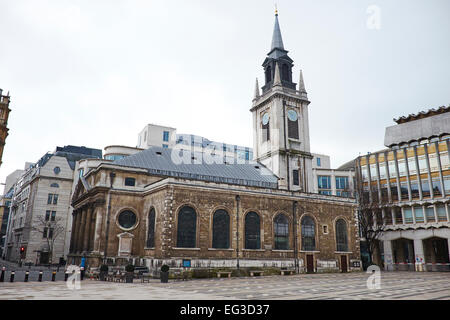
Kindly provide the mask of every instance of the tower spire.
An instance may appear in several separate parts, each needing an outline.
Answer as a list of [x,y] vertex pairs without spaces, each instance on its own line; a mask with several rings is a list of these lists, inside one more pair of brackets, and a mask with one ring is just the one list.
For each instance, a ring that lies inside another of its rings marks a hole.
[[275,86],[277,85],[281,85],[281,80],[279,66],[278,62],[276,62],[275,67],[275,71],[273,85]]
[[256,99],[260,97],[260,91],[259,87],[258,78],[256,78],[255,88],[254,99]]
[[284,50],[284,47],[280,29],[278,18],[278,11],[276,7],[275,12],[275,22],[272,40],[271,50],[272,50],[276,48]]

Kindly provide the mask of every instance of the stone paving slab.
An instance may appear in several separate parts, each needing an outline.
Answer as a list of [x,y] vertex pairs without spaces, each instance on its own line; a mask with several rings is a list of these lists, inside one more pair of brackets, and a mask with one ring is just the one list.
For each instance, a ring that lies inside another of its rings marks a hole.
[[81,281],[81,290],[72,290],[68,289],[65,282],[0,283],[0,299],[34,299],[47,300],[80,299],[98,300],[107,299],[130,300],[232,300],[236,299],[245,300],[292,300],[296,299],[307,300],[378,300],[382,299],[395,300],[450,300],[450,273],[385,272],[381,273],[381,290],[371,290],[367,288],[366,282],[370,274],[363,273],[333,274],[252,277],[240,278],[202,279],[186,281],[175,281],[164,284],[155,278],[148,283],[141,283],[136,280],[133,284],[87,280]]

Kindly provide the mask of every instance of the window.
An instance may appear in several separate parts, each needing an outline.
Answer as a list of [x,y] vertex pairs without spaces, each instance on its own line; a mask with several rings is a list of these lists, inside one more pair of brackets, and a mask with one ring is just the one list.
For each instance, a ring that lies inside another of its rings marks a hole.
[[331,180],[330,176],[318,176],[318,188],[321,189],[331,189]]
[[274,233],[275,249],[278,250],[288,250],[289,248],[289,223],[287,217],[283,214],[279,214],[275,217],[274,222]]
[[299,170],[293,170],[293,185],[298,186],[299,186]]
[[155,246],[155,210],[156,209],[152,208],[149,213],[148,218],[148,225],[147,240],[146,247],[149,248],[154,248]]
[[54,168],[54,172],[55,174],[59,174],[61,171],[60,166],[59,168],[58,166]]
[[323,232],[324,234],[328,234],[328,226],[327,225],[323,225]]
[[125,186],[135,186],[135,178],[130,177],[126,177],[125,180]]
[[229,239],[230,233],[230,219],[229,215],[226,210],[219,209],[214,213],[213,220],[213,236],[212,247],[220,249],[226,249],[230,247],[230,243]]
[[169,132],[167,131],[163,131],[163,141],[168,142],[169,140]]
[[55,221],[56,219],[56,211],[51,211],[51,221]]
[[438,220],[438,222],[447,221],[446,213],[446,209],[444,205],[437,205],[436,208]]
[[406,207],[402,210],[404,210],[405,222],[406,223],[413,223],[412,208],[410,207]]
[[45,216],[45,221],[49,221],[50,217],[50,212],[51,211],[47,210]]
[[246,215],[245,220],[245,248],[248,249],[260,249],[260,218],[258,214],[254,212],[250,212]]
[[347,227],[345,220],[341,219],[340,219],[336,221],[336,235],[337,251],[345,252],[348,251]]
[[271,67],[269,66],[266,68],[265,75],[266,84],[272,81],[272,76]]
[[52,183],[50,186],[50,187],[55,188],[59,188],[59,184],[57,183]]
[[196,213],[193,208],[188,206],[184,206],[179,212],[178,217],[177,242],[177,247],[184,248],[195,248],[196,244]]
[[348,189],[348,177],[336,177],[336,189]]
[[424,214],[423,207],[416,206],[414,207],[414,211],[416,222],[417,223],[423,223],[424,221]]
[[84,173],[84,169],[82,168],[80,169],[79,170],[79,178],[83,177]]
[[283,64],[282,66],[282,70],[281,70],[282,72],[281,77],[283,81],[289,81],[289,68],[287,64]]
[[313,219],[309,216],[305,216],[302,220],[301,225],[302,248],[302,250],[307,251],[314,251],[315,249],[315,224]]
[[136,225],[137,219],[136,215],[131,211],[130,210],[126,210],[122,212],[121,212],[118,217],[118,222],[121,228],[122,227],[124,229],[130,229]]
[[319,190],[319,194],[324,195],[332,195],[331,191]]
[[426,211],[426,216],[427,222],[435,222],[435,216],[434,207],[432,206],[428,206],[430,207],[426,207],[425,213]]
[[53,233],[54,229],[53,228],[49,228],[48,230],[48,234],[47,238],[50,239],[54,238],[53,237]]
[[321,165],[321,158],[318,157],[317,159],[316,157],[317,165],[318,166],[320,167]]
[[52,204],[56,205],[58,200],[58,195],[56,194],[48,194],[48,199],[47,204]]
[[170,147],[166,144],[163,144],[162,146],[163,148],[167,148]]
[[43,232],[43,238],[47,238],[48,231],[48,227],[44,227]]

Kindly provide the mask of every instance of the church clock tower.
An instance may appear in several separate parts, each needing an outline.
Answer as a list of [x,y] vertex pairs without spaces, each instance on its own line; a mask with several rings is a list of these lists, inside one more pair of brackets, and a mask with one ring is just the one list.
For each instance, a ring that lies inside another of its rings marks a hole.
[[298,89],[292,78],[293,61],[288,55],[288,51],[284,49],[278,18],[278,13],[276,12],[271,48],[263,64],[265,76],[265,81],[261,94],[257,79],[256,81],[255,94],[251,110],[253,117],[254,155],[255,159],[263,164],[279,177],[279,188],[292,191],[312,192],[313,188],[312,173],[312,156],[310,152],[308,109],[309,104],[301,70],[299,78]]

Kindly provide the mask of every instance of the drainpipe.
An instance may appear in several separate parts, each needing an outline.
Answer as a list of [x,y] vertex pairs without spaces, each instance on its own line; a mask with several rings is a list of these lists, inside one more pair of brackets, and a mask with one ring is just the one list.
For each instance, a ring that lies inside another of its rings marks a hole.
[[288,191],[290,191],[290,174],[289,157],[289,153],[287,150],[287,146],[286,127],[286,103],[284,99],[283,102],[283,122],[284,140],[284,146],[286,154],[287,176],[287,183]]
[[299,272],[298,254],[297,239],[297,219],[296,215],[297,207],[297,201],[294,201],[293,204],[293,222],[294,242],[294,260],[295,268],[297,275]]
[[111,203],[111,191],[113,188],[113,181],[115,177],[115,173],[114,172],[110,172],[110,188],[108,192],[108,198],[107,203],[108,201],[107,212],[105,238],[104,260],[104,264],[106,264],[107,257],[107,253],[109,234],[110,219]]
[[237,194],[235,198],[236,200],[236,207],[237,205],[236,214],[236,219],[237,227],[236,236],[237,240],[236,247],[237,265],[237,269],[238,277],[240,277],[240,273],[239,254],[239,212],[240,196],[238,195]]

